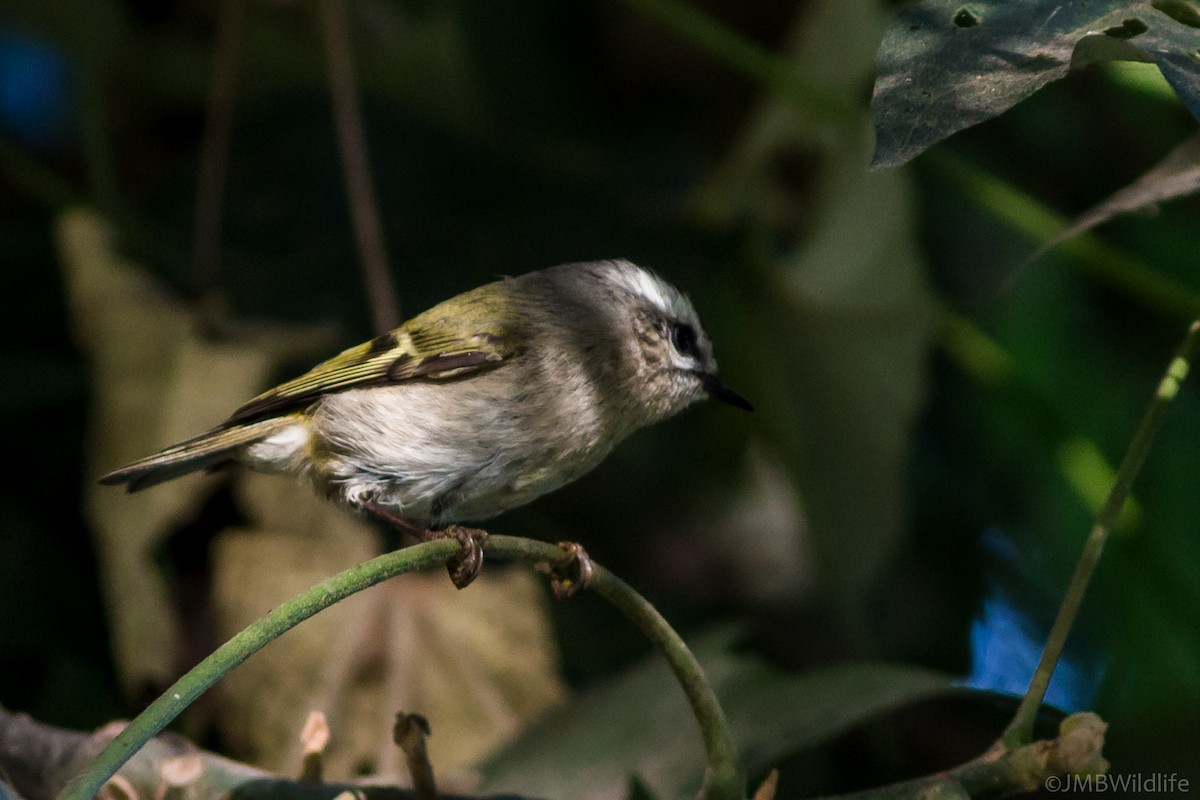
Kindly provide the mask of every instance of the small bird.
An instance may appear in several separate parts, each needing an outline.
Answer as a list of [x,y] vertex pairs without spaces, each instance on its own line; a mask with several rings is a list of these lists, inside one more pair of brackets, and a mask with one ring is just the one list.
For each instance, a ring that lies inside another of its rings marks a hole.
[[464,546],[450,573],[460,588],[474,579],[482,562],[482,541],[453,523],[479,522],[561,487],[591,470],[633,431],[673,415],[699,399],[711,397],[750,411],[751,405],[717,378],[712,347],[688,298],[653,273],[622,259],[556,266],[480,286],[441,303],[368,342],[345,351],[304,374],[250,400],[216,428],[102,476],[101,484],[124,484],[131,493],[197,470],[212,470],[236,462],[256,470],[302,477],[335,502],[376,516],[425,538],[454,535]]

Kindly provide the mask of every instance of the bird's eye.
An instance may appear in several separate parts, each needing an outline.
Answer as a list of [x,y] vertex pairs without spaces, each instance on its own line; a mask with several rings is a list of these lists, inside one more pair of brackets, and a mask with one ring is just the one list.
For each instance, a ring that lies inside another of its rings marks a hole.
[[697,345],[696,333],[692,326],[685,323],[677,323],[672,326],[670,333],[671,342],[674,348],[682,355],[696,355],[696,343]]

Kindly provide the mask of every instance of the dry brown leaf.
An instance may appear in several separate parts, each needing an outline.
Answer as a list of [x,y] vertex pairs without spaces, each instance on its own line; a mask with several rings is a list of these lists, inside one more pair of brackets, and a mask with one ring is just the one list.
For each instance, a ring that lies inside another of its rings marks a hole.
[[299,737],[304,755],[322,753],[328,744],[330,733],[325,715],[318,711],[312,711],[308,715]]
[[[66,211],[59,220],[57,238],[76,340],[91,362],[94,390],[87,474],[95,476],[211,427],[266,384],[280,362],[311,350],[328,337],[328,331],[276,327],[252,329],[218,343],[198,336],[192,313],[161,290],[141,269],[117,255],[109,227],[93,210],[78,208]],[[139,691],[146,686],[164,686],[176,677],[180,635],[166,585],[153,562],[154,551],[173,527],[188,519],[211,490],[212,478],[192,475],[134,495],[91,483],[85,498],[86,513],[95,536],[104,593],[110,615],[117,670],[127,691]]]
[[160,764],[160,776],[164,787],[173,788],[180,788],[185,787],[199,780],[203,773],[203,761],[200,755],[194,753],[166,759]]
[[[329,718],[332,742],[323,760],[329,775],[349,777],[367,764],[389,773],[403,772],[390,733],[392,715],[399,709],[420,710],[432,719],[440,734],[429,745],[433,761],[444,774],[471,764],[564,695],[543,596],[532,574],[491,569],[466,592],[457,592],[444,574],[410,576],[345,601],[281,638],[220,684],[221,724],[229,741],[260,763],[295,775],[304,756],[296,737],[309,710],[323,711]],[[280,362],[317,349],[329,331],[258,328],[218,342],[199,336],[191,312],[164,293],[136,266],[117,256],[107,226],[93,211],[76,208],[60,219],[59,245],[77,339],[92,361],[96,396],[88,470],[94,476],[211,427],[265,386]],[[293,481],[246,474],[234,484],[251,529],[223,533],[214,548],[214,605],[225,638],[277,604],[332,574],[376,555],[381,547],[377,533]],[[212,477],[191,475],[131,496],[110,487],[93,486],[85,500],[95,534],[119,671],[127,690],[165,684],[177,677],[180,634],[168,590],[152,558],[170,530],[191,518],[212,490]]]
[[325,715],[318,711],[311,711],[308,716],[299,737],[302,753],[302,764],[299,775],[302,782],[324,782],[324,772],[323,753],[328,744],[330,733]]
[[[158,388],[166,383],[187,334],[187,318],[138,270],[115,255],[108,226],[90,209],[73,209],[59,219],[58,244],[77,342],[92,362],[95,398],[87,473],[92,476],[149,452],[168,439]],[[180,481],[153,495],[125,498],[121,492],[91,486],[84,503],[95,535],[104,590],[110,613],[118,671],[128,691],[148,680],[159,686],[172,678],[179,634],[167,600],[167,590],[148,560],[165,524],[178,516],[180,509],[192,503],[202,488],[194,481]]]
[[779,774],[778,769],[772,769],[766,778],[754,793],[753,800],[773,800],[776,795],[778,786]]
[[[390,735],[397,710],[416,710],[429,718],[437,733],[428,743],[440,786],[468,788],[470,779],[461,772],[564,696],[545,608],[545,596],[532,573],[490,566],[466,591],[456,591],[443,571],[403,576],[343,601],[281,637],[232,674],[218,688],[225,736],[237,750],[261,765],[284,774],[295,774],[304,758],[295,737],[310,709],[326,714],[332,735],[322,760],[327,779],[345,779],[366,769],[387,780],[403,780],[407,771]],[[250,503],[249,517],[286,524],[252,531],[229,531],[219,537],[214,553],[214,595],[220,636],[229,637],[269,609],[320,580],[378,553],[377,535],[361,521],[342,512],[291,481],[247,474],[238,494]]]
[[1119,215],[1154,207],[1161,203],[1200,191],[1200,134],[1193,134],[1173,149],[1162,160],[1132,183],[1119,190],[1102,202],[1077,216],[1061,231],[1044,243],[1023,263],[1025,267],[1062,243],[1106,222]]

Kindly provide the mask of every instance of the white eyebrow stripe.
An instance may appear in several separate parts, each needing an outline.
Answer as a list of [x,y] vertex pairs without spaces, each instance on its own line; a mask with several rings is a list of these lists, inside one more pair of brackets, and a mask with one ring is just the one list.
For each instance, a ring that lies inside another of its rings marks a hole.
[[672,312],[672,304],[660,281],[644,270],[638,269],[635,273],[634,290],[651,303],[664,312]]
[[621,281],[631,293],[638,295],[665,314],[673,317],[680,316],[681,305],[686,305],[679,293],[651,272],[626,260],[616,260],[615,263],[623,267],[618,273]]

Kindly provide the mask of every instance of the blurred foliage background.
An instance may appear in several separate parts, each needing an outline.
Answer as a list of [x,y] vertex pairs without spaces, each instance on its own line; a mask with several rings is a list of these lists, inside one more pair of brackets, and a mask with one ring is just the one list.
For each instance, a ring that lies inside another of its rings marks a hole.
[[[400,306],[408,314],[492,278],[570,261],[626,256],[687,289],[705,320],[726,380],[758,406],[753,416],[708,404],[634,438],[579,483],[492,522],[491,531],[582,541],[592,555],[645,593],[688,638],[718,639],[768,687],[789,685],[788,702],[762,702],[751,710],[770,757],[750,758],[752,783],[770,762],[784,766],[781,797],[850,790],[947,767],[980,752],[1001,730],[1030,674],[1091,520],[1165,363],[1197,304],[1200,203],[1192,196],[1113,221],[1026,264],[1029,255],[1069,219],[1134,181],[1197,126],[1151,65],[1109,65],[1083,70],[899,168],[871,172],[870,88],[889,9],[873,2],[696,0],[681,9],[672,2],[355,0],[344,4],[379,215]],[[129,499],[93,488],[99,472],[211,425],[253,392],[374,333],[332,117],[325,26],[317,2],[7,1],[0,10],[0,238],[10,298],[0,319],[1,407],[7,439],[0,493],[0,703],[59,725],[88,728],[135,710],[269,600],[236,593],[278,575],[283,595],[387,545],[388,535],[310,508],[272,484],[219,475]],[[1107,754],[1118,773],[1173,771],[1200,779],[1200,491],[1200,395],[1188,385],[1172,411],[1090,593],[1049,700],[1063,711],[1094,708],[1111,724]],[[622,698],[647,643],[594,597],[551,606],[544,590],[494,568],[497,605],[469,603],[435,586],[381,601],[405,612],[362,611],[348,662],[288,657],[322,689],[285,696],[278,726],[289,731],[354,675],[384,663],[383,698],[429,713],[437,682],[491,681],[504,688],[480,695],[494,731],[469,752],[443,756],[467,772],[549,706],[571,708],[569,696]],[[219,230],[213,241],[193,241],[203,134],[224,51],[233,108]],[[276,720],[245,708],[273,692],[250,686],[195,709],[184,729],[207,746],[279,765],[251,727]],[[883,703],[856,671],[803,685],[786,682],[812,669],[862,663],[915,665],[946,678],[939,692],[905,672]],[[458,628],[527,613],[534,622],[490,639]],[[843,710],[838,722],[797,734],[804,707]],[[388,645],[400,631],[430,662],[419,670]],[[602,762],[602,745],[583,734],[556,740]],[[386,771],[388,764],[366,756],[345,761],[348,772]],[[689,722],[679,725],[680,749],[700,760]],[[275,541],[262,532],[300,529],[308,539]],[[367,701],[342,698],[344,720]]]

